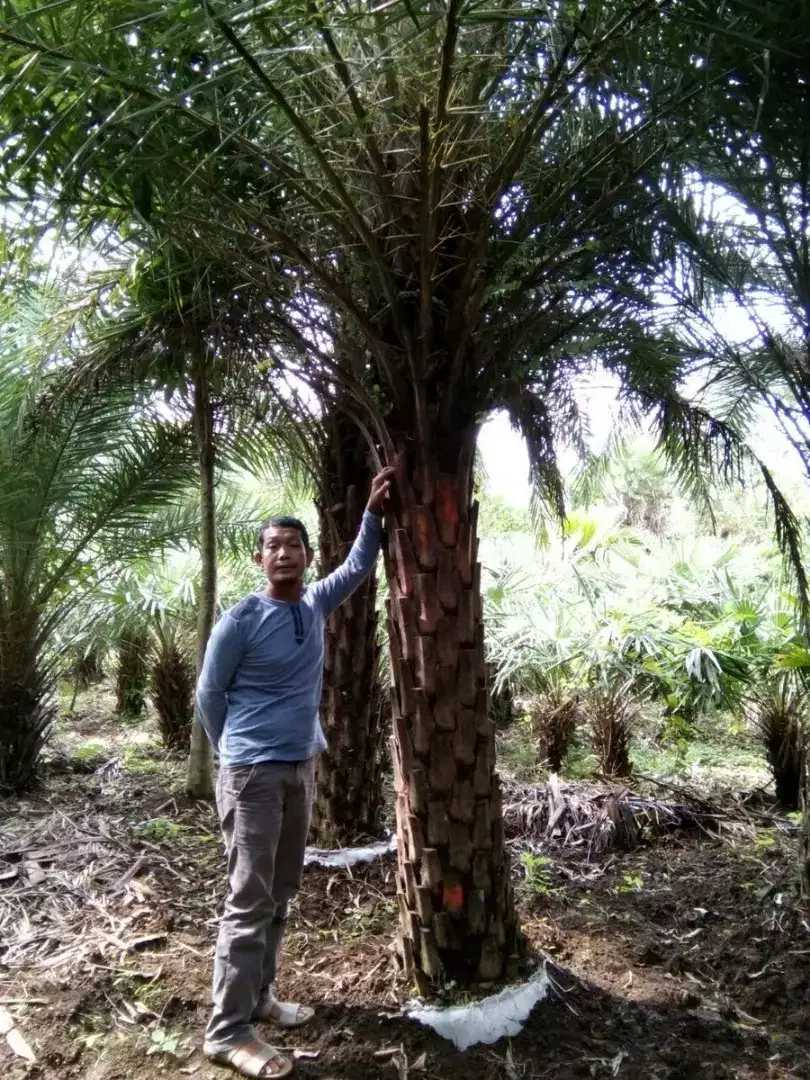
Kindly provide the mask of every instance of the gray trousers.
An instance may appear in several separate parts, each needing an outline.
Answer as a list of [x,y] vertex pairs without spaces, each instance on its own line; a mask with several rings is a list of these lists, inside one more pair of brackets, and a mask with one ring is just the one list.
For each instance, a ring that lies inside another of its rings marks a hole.
[[217,786],[217,804],[227,854],[228,892],[220,922],[215,954],[213,989],[213,1012],[205,1034],[206,1045],[215,1050],[227,1050],[255,1038],[251,1017],[259,1004],[266,1000],[276,977],[276,967],[289,903],[300,887],[313,798],[315,758],[298,763],[272,762],[220,768]]

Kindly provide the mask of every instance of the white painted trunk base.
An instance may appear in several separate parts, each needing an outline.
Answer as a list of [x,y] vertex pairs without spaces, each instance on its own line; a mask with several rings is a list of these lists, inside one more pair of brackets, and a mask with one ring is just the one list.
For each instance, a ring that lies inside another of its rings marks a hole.
[[[550,981],[543,967],[526,983],[508,987],[498,993],[466,1006],[443,1007],[413,1003],[406,1005],[403,1012],[406,1017],[431,1028],[462,1051],[476,1044],[494,1044],[502,1038],[519,1034],[534,1007],[548,993]],[[308,847],[305,856],[305,864],[339,869],[373,861],[397,849],[397,838],[395,834],[388,840],[364,847],[330,850]]]
[[415,1003],[405,1006],[404,1013],[407,1017],[431,1028],[438,1034],[452,1042],[461,1051],[479,1043],[492,1044],[504,1037],[518,1035],[535,1005],[547,995],[550,985],[545,969],[541,969],[528,981],[520,985],[508,987],[498,993],[466,1006],[440,1007]]
[[315,847],[307,847],[303,865],[316,865],[336,869],[346,868],[361,863],[371,862],[397,849],[397,839],[395,835],[389,839],[366,847],[346,848],[331,850],[322,849]]

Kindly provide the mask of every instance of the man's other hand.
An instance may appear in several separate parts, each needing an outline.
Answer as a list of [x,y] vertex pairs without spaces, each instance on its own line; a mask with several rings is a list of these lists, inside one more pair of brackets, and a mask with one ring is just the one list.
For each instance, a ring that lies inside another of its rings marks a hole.
[[367,510],[380,516],[386,508],[391,485],[395,476],[395,467],[385,467],[372,479],[369,497],[367,504]]

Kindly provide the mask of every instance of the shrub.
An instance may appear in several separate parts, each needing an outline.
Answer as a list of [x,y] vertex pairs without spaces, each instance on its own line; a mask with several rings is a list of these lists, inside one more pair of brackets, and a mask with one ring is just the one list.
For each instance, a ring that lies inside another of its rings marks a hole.
[[188,751],[194,706],[195,669],[190,656],[169,634],[162,634],[154,653],[149,676],[149,692],[154,706],[163,744],[169,750]]
[[767,686],[757,694],[749,704],[749,715],[764,747],[767,760],[774,778],[777,801],[786,809],[796,810],[800,809],[805,749],[805,729],[807,710],[806,696],[802,690],[789,686],[785,680],[778,680]]
[[143,714],[145,707],[145,696],[148,680],[148,639],[143,631],[124,631],[119,640],[117,654],[116,677],[116,711],[121,717],[135,719]]
[[538,760],[554,772],[560,772],[580,718],[581,709],[579,700],[576,696],[570,697],[560,690],[554,690],[534,700],[530,709],[532,724],[538,750]]
[[629,776],[631,769],[629,750],[631,735],[638,709],[629,682],[621,685],[606,686],[595,688],[589,696],[587,708],[591,737],[601,772],[608,776]]

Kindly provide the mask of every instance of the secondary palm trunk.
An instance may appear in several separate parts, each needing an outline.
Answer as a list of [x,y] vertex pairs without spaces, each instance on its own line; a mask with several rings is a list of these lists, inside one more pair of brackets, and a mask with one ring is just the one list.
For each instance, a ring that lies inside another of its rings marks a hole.
[[460,467],[452,475],[429,465],[416,468],[412,486],[401,479],[385,551],[389,591],[389,636],[395,684],[393,739],[399,855],[398,896],[400,919],[398,949],[405,972],[414,975],[423,992],[449,979],[464,984],[516,975],[522,947],[503,839],[501,793],[495,766],[494,726],[489,716],[476,524],[478,504],[472,501],[472,468],[474,436],[470,434]]
[[[200,485],[200,508],[201,584],[198,614],[196,672],[199,679],[207,644],[214,622],[216,607],[217,569],[214,469],[215,465],[214,428],[214,414],[207,375],[202,371],[195,377],[194,386],[193,417],[198,450]],[[213,798],[212,757],[211,750],[195,707],[191,731],[187,781],[187,792],[192,798],[207,799]]]
[[[381,825],[383,752],[383,694],[380,686],[376,603],[377,585],[374,571],[328,619],[326,629],[322,702],[321,711],[329,749],[318,758],[316,797],[313,812],[313,827],[316,844],[327,847],[348,844],[362,835],[377,836]],[[318,506],[321,574],[326,575],[336,568],[345,558],[359,528],[371,478],[363,435],[348,419],[334,417],[324,451],[321,497]]]
[[806,748],[803,757],[803,777],[801,797],[802,819],[800,849],[800,879],[801,895],[804,900],[810,900],[810,765]]
[[53,671],[42,667],[39,656],[39,631],[37,615],[31,611],[25,612],[17,596],[0,594],[0,799],[10,795],[23,795],[35,784],[41,751],[48,738],[57,713],[55,701],[55,681]]

